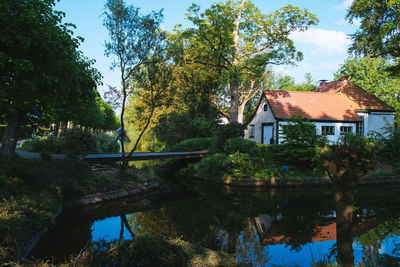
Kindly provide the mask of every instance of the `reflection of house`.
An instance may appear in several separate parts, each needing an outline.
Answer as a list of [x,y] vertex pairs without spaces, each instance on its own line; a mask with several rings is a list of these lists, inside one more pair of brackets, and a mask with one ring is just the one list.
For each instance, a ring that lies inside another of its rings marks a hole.
[[255,111],[246,124],[245,138],[251,140],[261,143],[267,144],[272,143],[282,143],[283,137],[280,132],[281,127],[288,123],[284,120],[301,113],[303,117],[308,119],[315,124],[318,133],[327,135],[329,141],[334,142],[343,134],[349,132],[366,134],[372,131],[382,132],[384,127],[388,126],[393,127],[394,123],[394,109],[363,89],[356,85],[344,76],[341,80],[323,84],[313,92],[284,91],[264,91],[259,101]]
[[[290,242],[290,237],[282,234],[281,226],[279,221],[274,221],[272,217],[268,215],[261,215],[255,218],[255,227],[259,236],[261,244],[265,246],[270,245],[282,244]],[[331,220],[324,225],[315,225],[313,232],[315,234],[311,237],[311,242],[321,242],[331,240],[336,240],[337,235],[336,222]],[[354,237],[358,236],[377,226],[376,218],[365,218],[360,221],[353,226],[353,231]]]

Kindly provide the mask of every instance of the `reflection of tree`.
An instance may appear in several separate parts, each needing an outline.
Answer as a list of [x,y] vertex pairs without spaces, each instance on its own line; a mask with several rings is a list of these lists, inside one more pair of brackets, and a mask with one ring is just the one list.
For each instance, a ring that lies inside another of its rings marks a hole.
[[380,258],[379,251],[381,248],[383,242],[386,238],[400,235],[400,219],[388,221],[378,225],[378,226],[361,235],[356,238],[356,241],[358,241],[362,247],[363,254],[362,263],[366,266],[377,266]]
[[257,233],[255,229],[251,220],[247,218],[247,227],[242,231],[241,235],[238,240],[236,254],[241,258],[243,262],[250,262],[258,266],[267,266],[267,263],[270,261],[271,257],[268,250],[258,241]]

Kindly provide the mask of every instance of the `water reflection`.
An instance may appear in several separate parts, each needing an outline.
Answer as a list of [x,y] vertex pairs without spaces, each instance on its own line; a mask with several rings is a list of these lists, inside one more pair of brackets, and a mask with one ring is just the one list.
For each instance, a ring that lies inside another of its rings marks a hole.
[[[329,188],[322,190],[318,188],[287,190],[278,190],[273,193],[266,191],[256,192],[246,189],[235,189],[225,190],[214,185],[191,184],[188,191],[171,192],[171,196],[180,197],[186,192],[185,198],[175,202],[173,197],[148,198],[144,210],[140,206],[129,208],[129,203],[125,203],[126,209],[132,211],[122,215],[115,215],[111,218],[103,219],[107,217],[103,212],[74,213],[70,214],[69,218],[79,218],[79,223],[67,223],[58,228],[43,246],[56,246],[57,240],[80,239],[75,250],[69,248],[67,253],[78,253],[87,240],[130,238],[135,235],[144,234],[174,238],[180,237],[186,241],[200,244],[205,247],[217,250],[222,250],[235,254],[240,261],[253,263],[260,266],[297,264],[301,266],[309,266],[314,262],[321,260],[334,260],[337,252],[336,245],[337,230],[334,194]],[[376,266],[378,262],[384,260],[383,254],[398,256],[394,250],[400,242],[400,222],[399,197],[400,188],[360,188],[355,198],[355,210],[353,217],[352,231],[355,237],[352,245],[356,262],[363,262],[371,266]],[[74,237],[81,228],[86,234]],[[90,231],[86,225],[93,225]],[[42,254],[41,257],[45,258],[50,256]],[[116,209],[112,208],[114,214]]]

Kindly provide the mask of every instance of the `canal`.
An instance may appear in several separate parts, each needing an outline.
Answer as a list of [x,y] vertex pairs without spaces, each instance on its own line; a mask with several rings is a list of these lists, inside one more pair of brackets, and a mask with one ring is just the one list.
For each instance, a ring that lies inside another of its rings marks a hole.
[[[332,189],[328,187],[296,187],[289,189],[256,189],[222,186],[213,183],[166,184],[159,190],[143,198],[134,198],[78,209],[64,211],[60,220],[35,249],[33,256],[40,259],[62,261],[70,255],[79,253],[90,241],[128,239],[133,235],[144,234],[169,238],[180,238],[186,241],[199,244],[210,249],[221,250],[234,254],[238,260],[256,266],[311,266],[313,262],[334,261],[336,250],[336,237],[335,206]],[[353,214],[354,250],[355,263],[365,263],[375,267],[379,261],[390,260],[392,256],[400,257],[400,186],[365,186],[358,188],[355,199],[355,209]]]

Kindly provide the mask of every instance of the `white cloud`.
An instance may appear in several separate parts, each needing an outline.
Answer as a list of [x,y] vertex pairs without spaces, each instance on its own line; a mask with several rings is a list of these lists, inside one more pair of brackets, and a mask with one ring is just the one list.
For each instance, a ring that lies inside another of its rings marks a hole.
[[341,4],[334,6],[333,9],[347,10],[351,5],[353,1],[354,0],[344,0]]
[[340,31],[327,30],[323,29],[311,29],[304,32],[293,32],[289,37],[296,42],[307,44],[312,46],[311,49],[312,50],[311,54],[314,56],[322,56],[326,55],[339,54],[344,55],[347,51],[347,49],[351,42],[344,32]]

